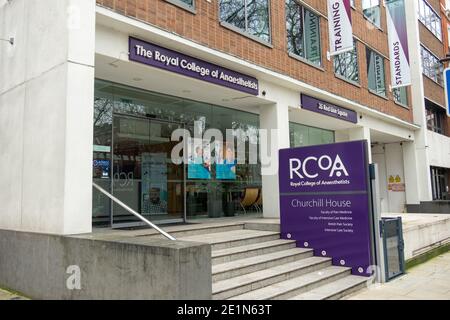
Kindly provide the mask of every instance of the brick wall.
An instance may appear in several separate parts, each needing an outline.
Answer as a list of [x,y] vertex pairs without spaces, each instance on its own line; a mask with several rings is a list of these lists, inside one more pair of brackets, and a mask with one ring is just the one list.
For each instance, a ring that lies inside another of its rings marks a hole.
[[[206,46],[232,55],[307,83],[332,93],[336,94],[407,121],[412,121],[412,115],[411,111],[394,103],[392,93],[388,92],[387,99],[374,95],[368,91],[365,43],[385,56],[388,57],[388,48],[386,28],[386,14],[385,9],[382,5],[381,29],[376,28],[363,17],[360,0],[356,2],[356,10],[352,10],[354,25],[354,34],[359,39],[358,46],[360,81],[360,87],[335,77],[332,61],[327,61],[326,56],[328,49],[328,33],[327,20],[321,17],[322,68],[313,67],[289,56],[287,52],[285,25],[285,0],[271,0],[271,24],[272,48],[255,41],[220,25],[219,16],[218,0],[209,1],[203,0],[196,0],[196,15],[162,0],[97,0],[97,4],[113,9],[122,14],[138,19]],[[326,16],[326,0],[305,0],[305,2]],[[389,60],[385,60],[386,86],[390,84]]]

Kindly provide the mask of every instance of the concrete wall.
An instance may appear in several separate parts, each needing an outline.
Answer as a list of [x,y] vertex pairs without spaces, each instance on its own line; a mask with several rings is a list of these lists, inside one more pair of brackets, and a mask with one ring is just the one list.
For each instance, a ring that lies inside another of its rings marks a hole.
[[[209,245],[179,241],[134,239],[113,242],[80,238],[0,230],[0,286],[14,290],[34,299],[200,299],[211,299],[211,250]],[[67,283],[74,284],[72,266],[79,266],[81,290],[68,290]]]
[[95,41],[95,0],[15,0],[10,2],[0,1],[0,38],[15,37],[15,42],[13,46],[5,42],[0,43],[0,213],[0,228],[47,233],[64,234],[87,232],[91,231],[92,193],[92,137],[94,61]]
[[[391,143],[385,145],[386,172],[387,183],[389,183],[389,178],[399,176],[401,180],[400,184],[405,184],[404,166],[402,145],[399,143]],[[405,212],[406,196],[404,191],[398,191],[388,190],[389,208],[389,212],[400,213]]]
[[445,168],[450,168],[450,137],[445,136],[428,130],[427,136],[428,134],[428,139],[429,145],[428,152],[430,161],[430,165],[433,166]]
[[418,204],[422,201],[428,201],[432,200],[431,182],[429,166],[429,159],[427,151],[428,144],[427,129],[427,123],[425,109],[425,103],[424,82],[422,72],[422,63],[420,47],[420,40],[418,16],[418,1],[410,1],[410,5],[406,6],[406,17],[408,33],[408,42],[410,59],[411,75],[411,95],[410,99],[413,112],[413,121],[422,128],[415,132],[415,141],[414,145],[410,145],[405,148],[405,159],[409,160],[405,164],[406,180],[411,184],[417,186],[416,190],[410,190],[407,196],[408,204]]
[[403,234],[405,245],[405,261],[418,256],[444,244],[450,242],[450,215],[440,215],[436,216],[430,215],[410,214],[403,217]]
[[406,192],[389,190],[388,186],[390,177],[396,177],[398,176],[402,179],[400,183],[404,184],[405,182],[404,166],[402,145],[399,143],[390,143],[388,144],[381,144],[373,146],[372,153],[373,162],[378,165],[379,173],[379,180],[381,204],[381,208],[382,212],[402,213],[405,212],[406,200]]
[[386,158],[384,145],[376,145],[371,150],[373,162],[378,165],[379,179],[379,188],[380,196],[379,194],[381,205],[381,212],[389,212],[389,206],[388,185],[388,181],[386,165]]

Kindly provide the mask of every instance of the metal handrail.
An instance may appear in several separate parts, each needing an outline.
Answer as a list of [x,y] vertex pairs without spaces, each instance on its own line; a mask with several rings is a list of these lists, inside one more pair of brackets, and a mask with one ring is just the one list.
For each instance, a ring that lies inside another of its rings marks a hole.
[[121,201],[95,183],[93,181],[93,187],[95,188],[106,196],[114,202],[138,218],[151,227],[170,240],[174,241],[177,239],[172,236],[154,224],[138,213]]

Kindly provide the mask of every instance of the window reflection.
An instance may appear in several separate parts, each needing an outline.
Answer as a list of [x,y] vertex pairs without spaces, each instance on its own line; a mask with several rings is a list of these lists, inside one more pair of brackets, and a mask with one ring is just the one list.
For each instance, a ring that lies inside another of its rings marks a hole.
[[352,51],[346,52],[335,56],[334,59],[335,74],[343,78],[352,82],[359,83],[359,70],[357,48],[357,43],[358,42],[354,41],[354,47]]
[[365,17],[375,25],[378,27],[382,26],[381,25],[381,14],[380,1],[378,0],[362,0],[362,6],[363,12]]
[[269,5],[269,0],[220,0],[220,17],[222,22],[224,22],[264,41],[270,42],[270,28]]
[[[257,151],[256,164],[250,164],[249,150],[258,150],[259,138],[259,115],[237,110],[155,93],[98,80],[96,80],[95,94],[94,131],[94,144],[99,145],[94,150],[94,159],[103,159],[111,161],[109,172],[106,176],[98,169],[94,180],[100,183],[106,190],[111,191],[112,178],[118,169],[113,163],[124,166],[120,171],[127,174],[132,173],[132,180],[136,182],[131,187],[123,178],[116,181],[126,185],[116,187],[122,193],[121,197],[130,198],[129,193],[139,194],[141,171],[142,153],[163,152],[154,144],[170,138],[173,129],[179,128],[177,124],[172,127],[171,123],[182,124],[194,137],[194,127],[200,134],[211,128],[219,129],[226,139],[226,129],[231,129],[237,146],[238,141],[244,143],[246,156],[243,162],[236,165],[236,180],[217,180],[213,166],[211,180],[186,180],[186,189],[177,182],[182,181],[186,175],[177,169],[167,166],[169,199],[174,199],[168,208],[169,213],[184,210],[184,194],[186,194],[186,211],[188,217],[222,216],[236,212],[239,208],[239,196],[248,186],[261,188],[261,169]],[[94,191],[94,216],[97,221],[109,219],[111,211],[109,200]],[[132,207],[140,211],[142,200],[132,196]],[[165,120],[168,124],[158,125],[152,122]],[[112,146],[113,131],[116,137]],[[142,139],[148,135],[148,143]],[[117,154],[115,163],[112,154]],[[137,120],[129,120],[130,115]],[[114,150],[117,145],[121,150]],[[134,140],[126,143],[129,138]],[[144,124],[150,121],[150,125]]]
[[290,128],[290,144],[291,148],[308,146],[334,143],[335,139],[335,136],[333,131],[312,127],[292,122],[289,124]]
[[317,65],[321,64],[320,28],[320,17],[311,11],[300,5],[294,0],[286,0],[286,25],[287,33],[288,51],[291,53],[303,58]]

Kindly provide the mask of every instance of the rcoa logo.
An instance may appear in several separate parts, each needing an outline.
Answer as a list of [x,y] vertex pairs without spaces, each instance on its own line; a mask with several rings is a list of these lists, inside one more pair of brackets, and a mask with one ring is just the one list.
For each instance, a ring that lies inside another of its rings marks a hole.
[[[294,179],[294,175],[302,179],[306,178],[313,179],[317,178],[319,175],[318,169],[324,172],[328,172],[330,178],[335,177],[340,177],[343,175],[347,177],[349,176],[348,172],[341,159],[337,154],[334,160],[328,155],[324,155],[319,158],[311,156],[306,158],[302,161],[302,160],[296,158],[292,158],[289,160],[290,170],[290,179],[293,180]],[[311,169],[312,167],[317,169],[315,171]],[[315,162],[316,166],[312,166]]]

